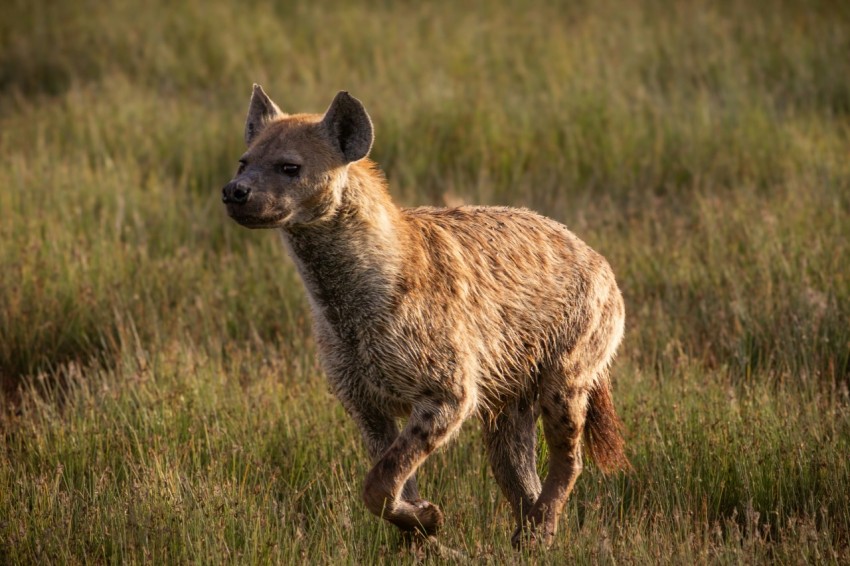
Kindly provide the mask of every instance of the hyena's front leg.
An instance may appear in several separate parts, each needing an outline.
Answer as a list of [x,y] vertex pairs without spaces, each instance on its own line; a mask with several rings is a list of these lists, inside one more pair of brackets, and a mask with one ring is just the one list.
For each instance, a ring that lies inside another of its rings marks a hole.
[[418,531],[427,535],[434,534],[443,523],[443,514],[437,506],[423,499],[411,502],[400,496],[405,483],[428,456],[448,439],[459,427],[469,413],[471,405],[468,394],[463,393],[457,397],[415,407],[404,429],[368,474],[364,485],[364,501],[371,512],[389,521],[405,531]]
[[[395,417],[382,414],[376,407],[365,407],[361,404],[357,410],[350,410],[361,431],[368,454],[373,465],[377,464],[382,457],[399,436],[399,429]],[[402,492],[402,499],[409,502],[417,502],[419,498],[415,474],[411,474],[405,483]]]
[[[399,428],[395,417],[386,413],[363,395],[356,395],[351,389],[338,392],[338,397],[349,414],[360,429],[367,452],[373,465],[377,463],[399,436]],[[414,502],[419,500],[415,474],[411,474],[405,483],[402,493],[402,498],[407,501]]]

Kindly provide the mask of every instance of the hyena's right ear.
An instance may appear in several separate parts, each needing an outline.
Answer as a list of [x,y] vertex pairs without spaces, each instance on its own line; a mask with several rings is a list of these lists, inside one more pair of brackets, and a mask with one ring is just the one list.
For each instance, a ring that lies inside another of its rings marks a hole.
[[263,90],[260,85],[254,83],[252,96],[245,127],[245,139],[246,145],[249,145],[271,120],[283,114],[282,112]]
[[340,91],[336,96],[323,117],[322,124],[345,158],[347,162],[357,161],[367,156],[371,148],[374,136],[372,122],[361,102],[345,91]]

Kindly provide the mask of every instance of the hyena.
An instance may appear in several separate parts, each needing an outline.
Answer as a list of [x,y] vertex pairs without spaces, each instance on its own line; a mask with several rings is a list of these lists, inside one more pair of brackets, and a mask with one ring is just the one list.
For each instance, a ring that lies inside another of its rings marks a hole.
[[[478,415],[494,477],[510,505],[517,525],[512,541],[517,547],[527,541],[548,545],[556,531],[559,516],[582,468],[582,440],[593,461],[605,472],[628,466],[618,417],[612,403],[608,369],[624,331],[624,303],[608,262],[562,225],[528,210],[502,207],[399,208],[391,201],[384,176],[367,156],[373,143],[373,123],[360,101],[340,91],[324,114],[286,114],[255,84],[245,127],[246,152],[241,156],[236,174],[222,191],[229,216],[247,228],[277,228],[307,290],[318,352],[332,390],[359,427],[373,465],[365,479],[362,498],[370,511],[406,531],[433,535],[445,520],[440,508],[419,496],[414,473],[429,455],[447,442],[469,416]],[[550,455],[548,474],[542,484],[536,470],[537,417],[541,419]]]

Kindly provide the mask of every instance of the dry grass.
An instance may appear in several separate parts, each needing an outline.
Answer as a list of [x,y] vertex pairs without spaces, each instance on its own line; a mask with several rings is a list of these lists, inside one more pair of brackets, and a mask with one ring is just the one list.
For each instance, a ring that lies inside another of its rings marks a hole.
[[615,374],[615,401],[626,425],[633,474],[603,478],[591,465],[580,480],[555,548],[547,556],[516,556],[509,546],[509,513],[486,467],[475,426],[425,466],[422,489],[448,512],[444,542],[479,559],[503,562],[777,563],[850,562],[850,158],[850,8],[843,2],[581,2],[559,5],[541,2],[388,3],[370,10],[343,2],[274,5],[263,2],[12,2],[0,23],[0,381],[7,392],[0,428],[0,562],[364,562],[413,560],[395,533],[368,515],[358,498],[366,461],[355,430],[327,390],[315,359],[302,287],[272,233],[243,231],[225,218],[218,196],[241,151],[243,118],[254,80],[290,110],[321,111],[343,87],[365,102],[377,124],[373,156],[384,166],[396,199],[407,205],[457,201],[525,205],[565,222],[610,259],[627,297],[628,332]]

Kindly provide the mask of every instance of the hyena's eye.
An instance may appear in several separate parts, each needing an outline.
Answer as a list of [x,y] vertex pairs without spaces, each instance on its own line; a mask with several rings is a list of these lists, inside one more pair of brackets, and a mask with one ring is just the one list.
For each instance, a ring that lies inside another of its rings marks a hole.
[[297,176],[300,170],[300,165],[296,164],[288,163],[282,163],[275,166],[275,170],[280,174],[286,175],[290,177],[294,177]]
[[243,173],[247,165],[247,164],[244,160],[240,160],[237,172],[237,175]]

